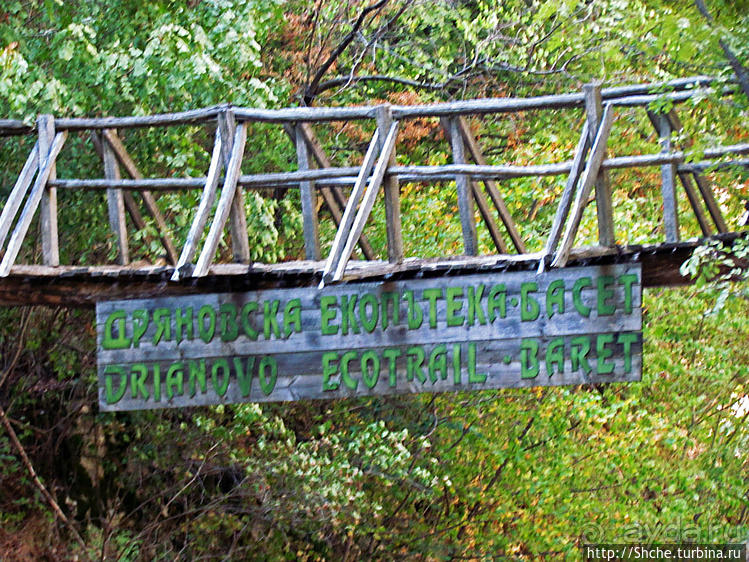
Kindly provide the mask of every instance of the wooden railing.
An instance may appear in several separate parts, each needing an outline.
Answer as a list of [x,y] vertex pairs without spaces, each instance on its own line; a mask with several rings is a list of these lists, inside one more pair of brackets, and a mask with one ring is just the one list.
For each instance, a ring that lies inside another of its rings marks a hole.
[[[227,222],[231,230],[233,261],[249,265],[250,261],[243,191],[260,188],[300,189],[305,259],[312,261],[322,260],[317,212],[319,196],[330,212],[338,229],[322,270],[322,283],[341,281],[357,244],[366,261],[375,259],[376,253],[363,231],[380,191],[384,193],[388,262],[399,263],[404,259],[400,206],[400,185],[409,182],[455,182],[465,256],[477,256],[476,207],[499,254],[527,254],[526,246],[496,182],[510,178],[568,175],[544,249],[528,257],[538,260],[541,268],[566,266],[586,206],[595,192],[599,245],[610,248],[616,242],[609,171],[623,168],[660,166],[665,243],[678,242],[680,235],[676,185],[680,181],[703,235],[728,232],[726,221],[702,172],[727,166],[748,166],[747,160],[736,159],[716,165],[716,158],[749,153],[749,143],[705,149],[703,160],[688,163],[685,152],[671,150],[671,134],[682,127],[675,109],[658,114],[649,110],[654,102],[677,104],[701,94],[731,95],[731,84],[716,85],[712,78],[696,77],[659,85],[643,85],[603,89],[597,85],[584,86],[583,92],[530,98],[495,98],[412,106],[387,105],[340,108],[292,108],[272,110],[222,106],[179,113],[148,116],[93,118],[38,117],[36,129],[17,121],[0,120],[0,136],[36,134],[38,138],[0,214],[0,278],[11,275],[35,214],[40,212],[43,262],[46,267],[60,267],[57,190],[106,190],[110,226],[116,241],[119,266],[130,262],[126,213],[137,230],[147,225],[133,193],[139,193],[145,210],[153,219],[167,260],[173,267],[172,280],[203,277],[210,273]],[[467,116],[571,108],[585,109],[586,119],[573,160],[543,165],[489,165],[466,120]],[[209,168],[204,178],[144,178],[116,131],[130,129],[189,125],[215,126],[216,134]],[[245,175],[241,172],[249,124],[258,122],[282,125],[296,146],[298,171]],[[421,118],[438,118],[452,150],[453,164],[437,166],[400,166],[396,164],[397,135],[400,122]],[[377,125],[361,167],[332,167],[312,127],[325,121],[373,120]],[[659,154],[606,157],[607,145],[616,110],[623,107],[644,107],[662,143]],[[103,179],[72,179],[56,177],[56,161],[71,131],[91,131],[94,144],[103,161]],[[202,189],[201,201],[185,240],[177,244],[155,198],[160,191]]]

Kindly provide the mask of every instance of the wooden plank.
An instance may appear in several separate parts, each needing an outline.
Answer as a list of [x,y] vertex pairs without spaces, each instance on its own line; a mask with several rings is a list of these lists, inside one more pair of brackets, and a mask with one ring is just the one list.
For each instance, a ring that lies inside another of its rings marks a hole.
[[48,180],[54,168],[55,161],[67,137],[67,132],[61,132],[56,134],[54,139],[45,158],[40,158],[41,163],[39,172],[24,206],[23,210],[9,241],[6,251],[0,266],[0,277],[7,277],[13,264],[14,264],[40,202]]
[[34,176],[38,170],[39,164],[39,142],[37,141],[34,145],[24,165],[4,206],[0,215],[0,250],[2,249],[13,222],[33,180]]
[[[333,281],[341,280],[355,244],[358,239],[371,212],[378,191],[384,177],[385,172],[390,161],[390,157],[394,149],[398,130],[398,121],[392,123],[384,142],[377,162],[353,223],[340,258],[333,274]],[[352,197],[348,205],[351,206]]]
[[[662,186],[661,190],[663,205],[665,240],[669,243],[678,242],[680,238],[679,231],[678,203],[675,188],[676,168],[676,164],[666,164],[661,167]],[[671,152],[671,126],[667,115],[659,114],[659,130],[660,142],[663,154]]]
[[[599,242],[600,246],[611,246],[615,244],[612,195],[610,179],[606,170],[601,168],[595,185],[597,214],[598,220]],[[587,119],[591,126],[589,130],[591,145],[601,121],[602,111],[602,97],[600,84],[589,84],[584,86],[583,90],[586,102],[586,111]]]
[[[244,190],[238,187],[235,192],[230,211],[230,231],[232,239],[233,254],[235,263],[250,263],[250,254],[246,214]],[[226,142],[221,145],[225,168],[228,169],[232,151],[232,144],[236,127],[235,115],[231,109],[222,109],[218,115],[218,128]]]
[[715,198],[712,190],[699,172],[693,172],[693,178],[706,204],[709,213],[717,229],[718,233],[727,233],[729,230],[726,224],[719,206]]
[[[348,200],[340,186],[327,186],[316,184],[325,204],[329,210],[337,227],[340,227],[342,219]],[[333,167],[326,155],[319,140],[308,123],[300,123],[301,130],[310,152],[319,168],[328,169]],[[374,260],[376,255],[366,235],[362,234],[358,244],[366,260]],[[289,124],[284,124],[284,130],[296,146],[296,137],[295,128]]]
[[[56,188],[46,185],[42,194],[40,218],[42,237],[42,247],[44,265],[55,266],[59,265],[59,249],[57,192]],[[53,115],[40,115],[37,121],[39,149],[41,154],[47,154],[55,137],[55,127]],[[54,180],[56,176],[56,166],[52,165],[48,179]]]
[[582,218],[583,212],[597,178],[606,150],[606,144],[613,124],[614,114],[612,105],[607,105],[597,134],[592,146],[590,157],[582,176],[576,196],[560,247],[552,263],[552,267],[564,267],[568,260],[573,243]]
[[192,272],[187,270],[197,252],[198,245],[216,197],[222,164],[222,139],[220,130],[216,130],[214,145],[209,168],[200,202],[172,277],[173,282],[183,277],[190,277]]
[[375,165],[380,146],[379,139],[380,130],[376,129],[366,153],[343,215],[323,271],[322,283],[329,283],[333,281],[333,274],[336,270],[343,254],[345,246],[348,240],[356,215],[357,208],[367,185],[367,181]]
[[[153,195],[150,191],[145,190],[140,192],[145,207],[153,219],[166,254],[167,261],[172,264],[177,264],[177,251],[172,239],[170,231]],[[113,130],[104,130],[103,135],[114,151],[119,163],[134,180],[142,180],[143,176],[121,140]],[[125,193],[125,203],[138,229],[142,229],[146,226],[141,217],[140,222],[143,226],[136,219],[132,209],[137,210],[138,216],[140,213],[132,197]]]
[[[466,175],[460,174],[455,177],[458,196],[457,195],[461,225],[464,243],[464,251],[465,255],[473,256],[478,254],[478,250],[472,193],[469,186],[469,180]],[[453,117],[449,119],[450,137],[450,142],[453,154],[453,162],[457,165],[461,165],[465,164],[464,146],[463,138],[457,123],[457,118]]]
[[[320,250],[316,195],[313,182],[308,181],[300,182],[300,192],[303,221],[303,235],[306,259],[315,261],[320,259],[321,255]],[[298,167],[300,171],[306,171],[310,169],[310,164],[308,148],[302,131],[298,123],[295,127],[295,132]]]
[[207,275],[229,216],[237,187],[237,181],[241,172],[241,166],[247,135],[246,123],[240,122],[236,128],[233,144],[233,149],[229,167],[227,168],[223,187],[214,218],[203,248],[193,273],[193,277],[203,277]]
[[[190,297],[100,303],[97,308],[101,408],[161,407],[257,400],[286,400],[371,395],[395,392],[425,392],[562,384],[596,383],[639,379],[642,336],[640,265],[634,264],[556,270],[541,276],[529,271],[337,286],[319,290],[313,287],[218,294]],[[195,382],[202,364],[205,368],[205,392]],[[121,381],[132,391],[125,394]]]
[[[591,143],[589,131],[590,124],[586,119],[581,136],[576,149],[569,176],[564,188],[551,229],[550,233],[544,248],[544,254],[548,256],[552,255],[556,249],[562,234],[562,230],[568,217],[575,188],[583,171],[586,159]],[[543,268],[545,264],[545,260],[541,260],[540,267]]]
[[[508,208],[498,189],[496,182],[492,180],[484,180],[484,185],[513,243],[518,253],[524,253],[527,251],[523,241],[517,229],[516,225]],[[464,139],[465,144],[475,163],[481,166],[485,166],[486,162],[483,153],[471,131],[465,118],[461,116],[457,121]]]
[[[384,179],[383,194],[386,222],[386,232],[388,251],[388,262],[393,263],[400,263],[404,258],[404,249],[402,235],[402,224],[399,182],[397,176],[389,176]],[[392,111],[390,105],[381,105],[376,108],[377,127],[380,133],[381,150],[385,150],[387,139],[385,131],[390,131],[393,123]],[[396,154],[393,146],[385,169],[396,165]]]
[[[122,189],[109,189],[107,192],[107,199],[109,220],[110,228],[114,234],[118,253],[117,260],[120,265],[125,265],[129,263],[129,251],[127,229],[125,217],[125,209]],[[121,179],[119,166],[112,146],[105,141],[102,145],[102,154],[106,179],[117,180]]]
[[[492,214],[491,210],[485,195],[476,181],[471,181],[471,186],[474,199],[484,222],[494,243],[498,253],[503,254],[509,253],[508,248],[503,238],[498,225]],[[448,120],[445,117],[440,120],[442,130],[445,135],[448,142],[451,142],[451,132]],[[458,119],[461,132],[465,138],[467,126],[463,121],[462,117]],[[471,131],[468,131],[469,136]]]

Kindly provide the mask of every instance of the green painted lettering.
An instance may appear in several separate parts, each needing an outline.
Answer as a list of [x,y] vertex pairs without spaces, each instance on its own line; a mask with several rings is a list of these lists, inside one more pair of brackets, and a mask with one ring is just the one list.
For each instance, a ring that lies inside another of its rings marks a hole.
[[521,368],[521,378],[523,379],[536,378],[540,370],[540,364],[538,358],[539,344],[537,340],[533,339],[523,339],[521,342],[520,358]]
[[[494,322],[497,317],[505,318],[507,314],[506,309],[506,288],[505,284],[493,285],[489,293],[487,307],[490,322]],[[499,309],[499,316],[497,316],[496,310]]]
[[264,337],[266,340],[270,339],[272,334],[276,339],[280,339],[281,335],[277,318],[280,302],[279,300],[263,301],[263,327]]
[[337,297],[330,295],[321,297],[321,333],[324,335],[332,335],[338,333],[338,325],[331,324],[331,321],[336,318]]
[[565,285],[564,280],[558,279],[549,284],[546,293],[546,313],[548,318],[552,318],[555,313],[554,306],[556,306],[556,314],[563,314],[565,311],[565,301],[564,303]]
[[624,305],[625,313],[631,314],[633,309],[633,293],[632,286],[636,283],[638,279],[636,274],[625,274],[618,277],[619,283],[623,285],[625,290],[625,300]]
[[206,363],[205,359],[197,361],[192,360],[188,361],[188,371],[189,375],[188,380],[188,390],[191,398],[195,396],[198,387],[204,395],[207,391],[206,374]]
[[529,293],[538,291],[538,286],[536,282],[525,282],[521,284],[521,321],[534,321],[539,317],[540,311],[540,307],[538,301]]
[[383,358],[388,360],[389,386],[391,387],[395,387],[397,383],[397,358],[402,355],[401,351],[397,348],[387,348],[382,353]]
[[[109,314],[105,322],[102,345],[103,349],[107,350],[116,349],[125,349],[130,347],[130,339],[125,337],[125,327],[126,313],[122,310],[118,310]],[[113,335],[113,331],[116,331],[117,335]],[[113,328],[116,322],[116,330]]]
[[429,300],[429,328],[437,328],[437,299],[445,298],[444,297],[442,289],[436,288],[432,288],[423,290],[423,296]]
[[484,374],[477,373],[477,362],[476,343],[468,343],[468,363],[469,383],[484,383],[488,376],[485,372]]
[[143,309],[133,310],[132,316],[133,326],[133,333],[132,344],[134,348],[138,348],[140,341],[145,334],[149,325],[149,312]]
[[[227,391],[230,379],[230,369],[228,361],[226,358],[218,358],[213,363],[211,370],[212,382],[214,390],[219,397],[223,397]],[[224,378],[220,382],[219,379],[220,376]]]
[[339,386],[339,381],[330,381],[331,377],[338,374],[338,367],[335,363],[339,358],[339,353],[332,351],[323,353],[322,358],[322,363],[323,383],[322,385],[323,391],[329,391],[336,390]]
[[361,369],[363,381],[368,388],[371,389],[375,387],[378,381],[380,373],[380,359],[374,351],[370,350],[363,353],[361,357]]
[[427,379],[423,369],[423,365],[425,358],[425,354],[424,349],[420,346],[413,346],[408,349],[406,353],[407,364],[406,379],[409,381],[413,381],[415,376],[423,385]]
[[477,287],[470,286],[467,288],[468,310],[468,324],[472,327],[477,319],[480,325],[486,325],[486,317],[483,309],[481,305],[481,301],[483,297],[485,286],[482,284]]
[[[117,365],[109,365],[104,369],[105,385],[105,400],[107,404],[114,404],[120,401],[123,397],[127,388],[127,384],[128,380],[125,368]],[[120,376],[118,387],[116,391],[113,388],[113,380],[117,374]]]
[[460,344],[453,344],[453,383],[457,385],[462,384],[461,354],[461,348]]
[[302,331],[301,320],[301,300],[297,298],[289,301],[284,308],[284,316],[283,318],[284,334],[287,338],[292,332],[299,333]]
[[356,295],[349,296],[343,295],[341,298],[341,305],[340,305],[342,316],[341,331],[342,335],[347,335],[349,332],[349,327],[354,334],[360,334],[360,329],[356,317],[355,312],[358,296]]
[[608,316],[613,315],[616,309],[616,304],[607,304],[607,301],[614,296],[614,290],[611,288],[614,283],[614,276],[604,275],[597,278],[597,310],[599,316]]
[[172,399],[175,394],[172,389],[176,386],[177,391],[176,395],[183,395],[184,364],[181,362],[171,364],[167,372],[165,385],[166,387],[166,394],[168,399]]
[[255,357],[249,357],[248,356],[246,370],[240,358],[235,357],[233,360],[234,367],[239,385],[242,398],[243,397],[248,397],[251,390],[251,384],[255,361]]
[[273,392],[277,379],[277,363],[274,357],[270,356],[264,356],[259,363],[259,381],[262,392],[267,396]]
[[220,306],[220,336],[222,341],[226,342],[235,341],[239,334],[239,326],[236,321],[238,310],[237,306],[233,303],[222,303]]
[[465,317],[456,313],[461,312],[463,304],[462,300],[463,294],[463,287],[450,287],[446,289],[447,312],[447,325],[450,327],[460,326],[465,322]]
[[606,345],[614,342],[614,334],[598,334],[596,343],[597,363],[597,374],[610,374],[614,372],[615,364],[611,361],[607,361],[605,360],[613,355],[613,349],[605,347]]
[[341,358],[341,378],[345,386],[353,390],[355,390],[358,386],[358,380],[352,379],[349,373],[349,362],[356,359],[358,356],[358,352],[354,351],[347,351]]
[[192,341],[194,337],[193,316],[193,307],[187,307],[184,311],[180,308],[176,309],[175,313],[176,335],[176,341],[179,343],[185,339],[185,334],[188,341]]
[[154,346],[158,344],[161,340],[167,341],[171,341],[171,310],[167,308],[159,308],[154,311],[153,316],[154,325],[155,325],[157,329],[152,340]]
[[447,377],[448,373],[447,364],[447,348],[445,344],[442,344],[435,347],[430,354],[428,366],[429,379],[434,383],[436,383],[438,379],[438,375],[444,381]]
[[590,373],[592,369],[588,361],[587,356],[590,351],[590,341],[588,337],[584,336],[580,336],[571,339],[571,367],[573,372],[577,372],[581,367],[586,375]]
[[420,305],[415,300],[413,291],[404,291],[404,297],[407,302],[408,307],[407,316],[409,329],[414,330],[420,328],[423,322],[423,313]]
[[146,385],[146,381],[148,373],[148,369],[146,365],[142,363],[138,363],[131,366],[131,374],[130,378],[131,390],[132,391],[131,396],[133,399],[137,399],[141,398],[147,400],[150,395]]
[[368,333],[372,333],[376,327],[379,320],[379,303],[377,298],[375,295],[367,293],[363,296],[359,302],[359,318],[363,329]]
[[259,334],[257,329],[255,327],[255,322],[250,319],[250,314],[257,312],[259,310],[257,302],[248,302],[243,307],[241,314],[241,323],[246,336],[253,341],[257,340]]
[[[382,309],[381,313],[382,325],[383,330],[387,329],[390,316],[389,313],[389,309],[392,310],[392,315],[393,325],[399,325],[399,294],[392,292],[383,292],[381,295],[381,305]],[[392,306],[388,306],[388,302],[392,304]]]
[[617,342],[623,345],[624,363],[624,373],[630,373],[632,369],[632,345],[638,341],[638,335],[635,333],[620,333]]
[[548,345],[546,351],[546,370],[549,377],[551,377],[554,373],[555,367],[558,374],[564,374],[564,353],[565,339],[560,337],[551,340]]
[[[198,316],[198,328],[199,336],[205,343],[209,343],[214,337],[216,326],[216,316],[213,307],[209,305],[204,305],[199,309]],[[208,321],[206,326],[206,320]]]
[[155,402],[160,402],[161,398],[161,374],[160,365],[157,363],[153,365],[153,396]]
[[573,303],[576,310],[581,316],[587,317],[590,315],[591,309],[583,303],[581,293],[584,288],[592,286],[592,281],[590,277],[582,277],[577,279],[573,287]]

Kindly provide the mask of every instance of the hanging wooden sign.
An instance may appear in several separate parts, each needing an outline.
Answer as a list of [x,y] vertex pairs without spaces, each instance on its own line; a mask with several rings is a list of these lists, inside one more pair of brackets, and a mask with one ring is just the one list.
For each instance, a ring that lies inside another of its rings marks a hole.
[[538,275],[533,272],[500,273],[311,288],[303,288],[98,303],[97,310],[99,393],[101,410],[126,410],[228,403],[279,401],[425,392],[459,391],[498,388],[602,383],[640,380],[642,367],[641,274],[639,264],[557,269]]

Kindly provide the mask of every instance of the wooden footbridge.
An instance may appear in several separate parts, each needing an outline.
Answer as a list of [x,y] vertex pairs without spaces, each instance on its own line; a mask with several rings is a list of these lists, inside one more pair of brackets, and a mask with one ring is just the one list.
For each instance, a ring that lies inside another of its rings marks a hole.
[[[39,117],[35,128],[18,121],[0,120],[0,136],[25,135],[37,138],[0,214],[0,303],[4,305],[47,304],[88,307],[97,301],[337,283],[358,280],[379,280],[511,270],[561,268],[573,264],[642,263],[643,286],[684,283],[678,268],[700,240],[681,241],[679,199],[685,195],[703,236],[732,240],[742,234],[731,231],[704,172],[749,165],[741,156],[749,153],[749,143],[705,149],[699,161],[671,147],[672,134],[682,129],[677,110],[680,104],[708,92],[729,97],[732,87],[701,76],[665,84],[607,88],[589,84],[581,92],[529,98],[495,98],[411,106],[386,105],[338,108],[292,108],[273,110],[226,106],[163,115],[93,118]],[[533,110],[583,110],[586,116],[573,160],[549,164],[527,165],[488,165],[467,118]],[[401,185],[410,182],[439,182],[447,189],[456,189],[464,255],[432,259],[405,255],[401,227]],[[215,137],[210,164],[204,177],[144,178],[123,142],[122,131],[133,128],[163,128],[187,125],[205,127]],[[244,200],[245,190],[272,190],[278,195],[297,188],[300,192],[305,260],[269,264],[251,263]],[[58,190],[98,190],[106,193],[110,226],[116,243],[116,263],[81,265],[60,263],[58,220]],[[662,180],[662,240],[648,246],[628,244],[635,233],[616,231],[609,171],[635,167],[660,167]],[[568,177],[542,251],[529,252],[497,183],[512,178],[554,176]],[[282,126],[296,146],[298,171],[244,175],[241,170],[249,131],[256,122]],[[398,125],[412,119],[438,119],[452,150],[452,163],[438,166],[397,165]],[[375,121],[376,127],[360,167],[333,167],[313,129],[326,121]],[[610,157],[609,137],[617,111],[636,106],[646,111],[661,143],[658,153]],[[70,132],[88,131],[103,162],[103,179],[58,178],[56,164]],[[159,192],[201,189],[202,195],[186,239],[177,241],[158,202]],[[144,212],[149,214],[163,246],[166,265],[130,263],[134,232],[145,228]],[[586,205],[595,201],[599,244],[576,248],[575,242]],[[363,231],[375,205],[384,205],[387,248],[375,248]],[[321,252],[317,215],[324,206],[338,229],[328,255]],[[30,232],[41,232],[40,263],[19,263],[19,256],[35,254],[22,248]],[[478,256],[477,223],[487,229],[497,252]],[[214,261],[226,228],[231,232],[232,263]],[[651,108],[666,106],[671,109],[657,113]]]

